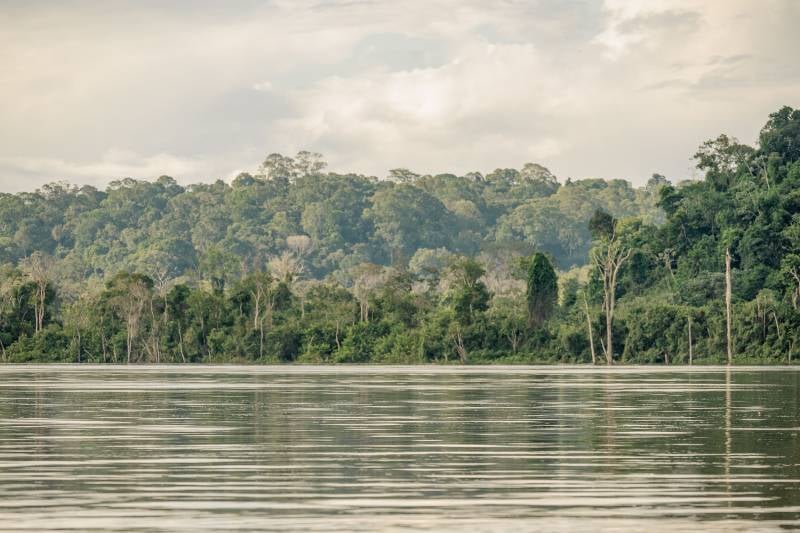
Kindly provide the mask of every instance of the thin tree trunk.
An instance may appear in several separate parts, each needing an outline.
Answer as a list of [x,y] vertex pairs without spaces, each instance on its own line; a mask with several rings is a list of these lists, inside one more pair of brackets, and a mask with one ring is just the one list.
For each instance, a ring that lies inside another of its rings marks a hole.
[[689,365],[691,366],[693,363],[693,352],[692,329],[692,318],[690,315],[688,318],[688,334],[689,340],[688,338],[689,344]]
[[596,355],[594,343],[593,338],[593,333],[589,311],[588,301],[584,292],[584,297],[585,309],[587,321],[588,332],[588,336],[590,347],[592,362],[594,366],[596,363]]
[[42,331],[46,304],[46,283],[42,285],[41,281],[37,281],[36,294],[36,299],[34,303],[35,327],[35,333],[38,333]]
[[253,293],[254,301],[255,299],[254,312],[253,325],[254,329],[259,326],[260,318],[260,308],[261,292],[262,291],[258,290]]
[[467,351],[464,345],[463,338],[460,329],[457,329],[455,338],[456,350],[462,364],[465,364],[467,361]]
[[727,347],[727,364],[731,366],[733,358],[732,331],[732,290],[731,267],[731,258],[729,247],[726,251],[725,261],[726,267],[725,279],[726,283],[725,299],[726,307],[726,325]]
[[178,322],[179,347],[180,354],[182,359],[183,363],[186,363],[186,360],[183,347],[182,328],[180,322]]
[[127,336],[127,364],[131,363],[132,341],[132,334],[131,327],[132,326],[128,325]]
[[263,359],[264,336],[264,320],[262,319],[259,324],[260,343],[259,346],[259,359]]
[[103,359],[103,363],[106,363],[108,358],[107,349],[107,344],[104,329],[104,320],[101,319],[100,330],[102,354]]
[[613,360],[613,334],[612,330],[613,320],[613,304],[610,304],[607,310],[606,315],[606,338],[607,336],[606,345],[606,361],[608,365],[612,364]]
[[168,301],[167,297],[168,295],[166,291],[164,293],[164,300],[163,323],[165,330],[165,332],[168,324]]
[[603,278],[603,288],[604,292],[603,307],[606,317],[606,342],[603,346],[607,365],[613,364],[613,320],[615,309],[615,296],[618,273],[625,261],[629,258],[632,253],[630,249],[626,249],[614,241],[613,236],[611,242],[606,243],[605,257],[602,259],[596,255],[593,260]]
[[153,345],[153,349],[156,361],[156,365],[160,363],[160,342],[161,338],[159,329],[159,325],[155,315],[153,300],[152,296],[150,299],[151,329],[151,342]]
[[782,336],[778,319],[777,315],[773,309],[773,316],[775,323],[776,327],[776,331],[778,336],[779,341],[782,341]]

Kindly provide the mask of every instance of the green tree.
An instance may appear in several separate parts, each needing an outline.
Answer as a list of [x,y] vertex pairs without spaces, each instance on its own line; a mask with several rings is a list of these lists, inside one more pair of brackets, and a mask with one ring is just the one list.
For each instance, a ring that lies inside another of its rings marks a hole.
[[527,275],[527,304],[529,328],[540,328],[551,316],[558,299],[558,282],[556,273],[548,257],[541,253],[536,253],[531,257]]

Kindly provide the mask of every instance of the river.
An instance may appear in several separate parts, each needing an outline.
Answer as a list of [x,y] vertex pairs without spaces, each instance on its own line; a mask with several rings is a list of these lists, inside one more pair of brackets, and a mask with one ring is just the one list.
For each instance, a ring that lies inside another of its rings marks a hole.
[[794,368],[714,367],[436,367],[328,366],[240,367],[0,366],[0,531],[304,531],[447,530],[492,531],[767,531],[800,526],[800,371]]

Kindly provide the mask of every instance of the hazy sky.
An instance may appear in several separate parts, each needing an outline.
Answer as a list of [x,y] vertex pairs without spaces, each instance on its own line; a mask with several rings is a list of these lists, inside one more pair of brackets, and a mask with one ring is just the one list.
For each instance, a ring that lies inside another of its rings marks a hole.
[[0,191],[30,190],[53,179],[100,185],[124,176],[151,179],[166,173],[184,183],[230,177],[255,167],[270,152],[293,154],[302,148],[324,153],[332,169],[385,176],[389,168],[403,166],[422,173],[484,171],[538,161],[560,177],[623,177],[640,184],[656,171],[678,180],[692,175],[690,156],[702,141],[725,131],[751,144],[770,112],[784,105],[800,106],[800,0],[437,0],[109,1],[86,2],[0,1]]

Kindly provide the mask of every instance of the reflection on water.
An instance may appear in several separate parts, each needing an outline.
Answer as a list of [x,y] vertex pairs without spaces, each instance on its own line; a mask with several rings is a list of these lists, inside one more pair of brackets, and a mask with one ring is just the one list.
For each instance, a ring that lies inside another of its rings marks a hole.
[[446,530],[643,531],[776,530],[800,527],[800,371],[784,368],[697,368],[680,370],[643,368],[477,367],[0,367],[0,530],[262,531],[267,530]]

